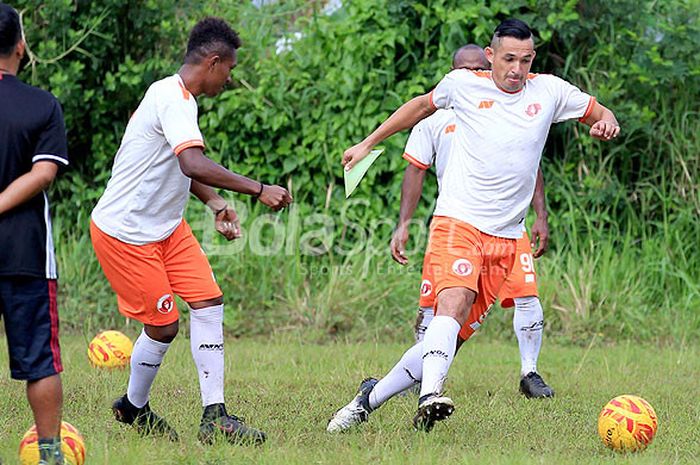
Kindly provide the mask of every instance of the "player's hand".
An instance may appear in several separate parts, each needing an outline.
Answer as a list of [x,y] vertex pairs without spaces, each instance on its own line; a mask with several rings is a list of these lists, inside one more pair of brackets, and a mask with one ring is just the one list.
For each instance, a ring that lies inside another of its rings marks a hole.
[[608,141],[617,137],[620,131],[620,127],[615,121],[610,121],[600,120],[592,125],[589,132],[592,137],[604,141]]
[[361,160],[367,156],[371,150],[371,147],[368,146],[362,142],[344,151],[342,164],[347,172],[356,164]]
[[258,198],[258,200],[275,211],[279,211],[289,205],[293,200],[292,196],[285,188],[275,185],[263,185],[261,194]]
[[230,241],[241,237],[240,223],[235,210],[228,205],[224,210],[219,212],[215,217],[215,229],[228,240]]
[[548,247],[549,233],[548,222],[546,217],[542,218],[538,216],[532,226],[530,231],[531,243],[531,248],[534,249],[533,256],[535,258],[541,257],[546,251]]
[[408,240],[409,234],[407,226],[399,226],[395,231],[392,237],[391,244],[390,246],[391,250],[392,258],[397,262],[402,265],[406,265],[408,263],[408,259],[405,255],[405,246]]

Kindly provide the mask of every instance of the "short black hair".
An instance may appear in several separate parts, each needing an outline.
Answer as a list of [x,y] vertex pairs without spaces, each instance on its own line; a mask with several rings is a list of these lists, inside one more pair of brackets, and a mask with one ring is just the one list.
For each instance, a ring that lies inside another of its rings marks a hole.
[[185,57],[185,63],[198,63],[204,57],[212,52],[227,56],[232,54],[234,50],[238,49],[241,45],[241,40],[237,32],[230,27],[226,21],[220,18],[212,17],[208,17],[198,22],[191,31],[188,42]]
[[472,51],[479,52],[483,53],[483,48],[478,45],[470,43],[463,46],[457,49],[453,54],[453,64],[454,64],[459,55],[464,52],[468,51]]
[[22,35],[19,15],[15,9],[4,3],[0,3],[0,56],[7,56],[11,54],[21,39]]
[[502,37],[511,37],[520,40],[525,40],[533,37],[533,34],[530,28],[524,21],[514,18],[510,18],[503,21],[497,26],[494,32],[492,40],[492,48]]

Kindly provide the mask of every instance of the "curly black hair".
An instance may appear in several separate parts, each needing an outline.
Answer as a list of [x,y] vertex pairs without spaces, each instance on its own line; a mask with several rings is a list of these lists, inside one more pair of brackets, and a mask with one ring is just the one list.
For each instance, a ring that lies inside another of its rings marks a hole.
[[217,53],[228,56],[241,46],[241,40],[237,32],[230,27],[226,21],[220,18],[212,17],[208,17],[198,22],[191,31],[188,42],[185,57],[185,63],[196,63],[200,62],[202,58],[211,53]]
[[4,3],[0,3],[0,56],[7,56],[11,54],[21,39],[21,28],[19,16],[16,10]]

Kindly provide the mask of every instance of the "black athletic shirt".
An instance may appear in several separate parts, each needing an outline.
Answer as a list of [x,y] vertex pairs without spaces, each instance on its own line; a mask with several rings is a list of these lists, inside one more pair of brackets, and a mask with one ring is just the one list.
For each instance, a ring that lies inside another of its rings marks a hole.
[[[4,191],[12,182],[32,169],[33,163],[40,161],[50,161],[62,166],[68,165],[66,133],[60,104],[50,93],[23,83],[14,76],[0,73],[0,192]],[[31,276],[41,278],[56,279],[57,275],[47,195],[43,192],[26,202],[5,213],[0,214],[0,276]]]

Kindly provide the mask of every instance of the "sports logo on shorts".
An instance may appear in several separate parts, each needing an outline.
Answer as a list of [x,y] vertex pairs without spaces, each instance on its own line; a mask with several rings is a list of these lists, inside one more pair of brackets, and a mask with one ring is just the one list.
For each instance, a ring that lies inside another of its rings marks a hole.
[[469,260],[465,259],[456,259],[452,265],[452,269],[454,273],[460,276],[466,276],[470,275],[473,271],[473,266]]
[[422,297],[426,297],[430,295],[431,295],[433,288],[432,283],[428,280],[423,280],[421,284],[420,293]]
[[158,300],[157,305],[157,309],[159,313],[165,314],[169,314],[173,310],[174,306],[174,301],[172,295],[168,294],[165,294]]

